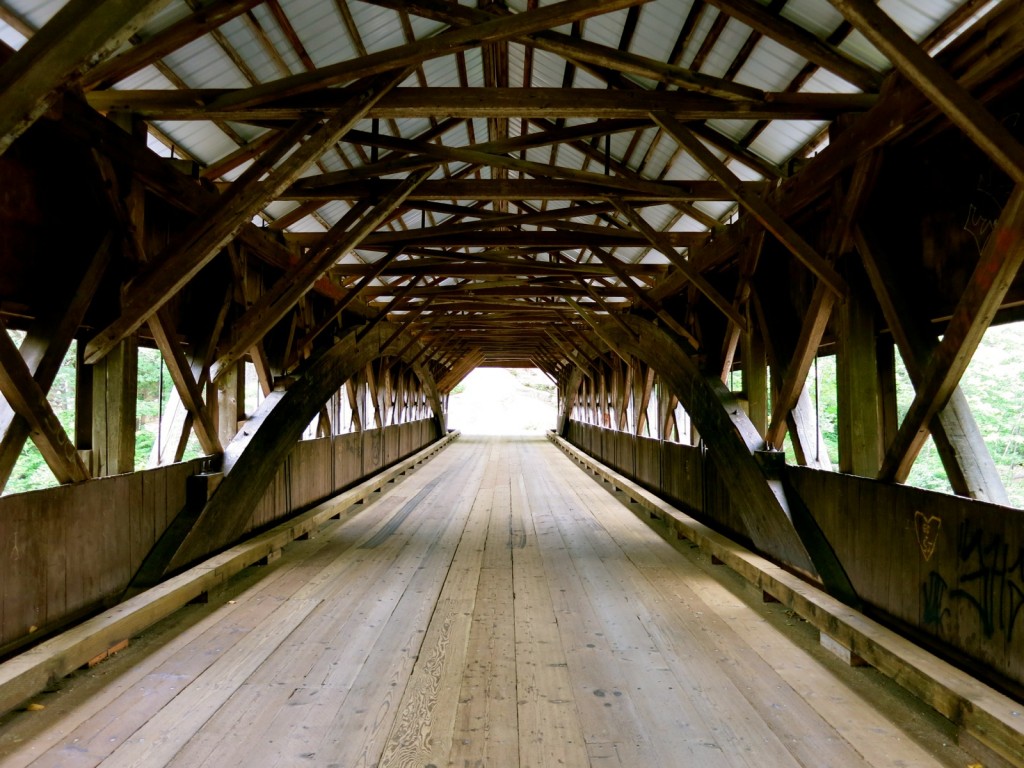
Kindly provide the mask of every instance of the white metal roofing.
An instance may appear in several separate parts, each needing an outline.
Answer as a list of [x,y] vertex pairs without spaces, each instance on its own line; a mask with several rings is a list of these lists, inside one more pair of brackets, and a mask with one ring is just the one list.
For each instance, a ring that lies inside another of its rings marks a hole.
[[[334,0],[280,0],[280,5],[309,58],[318,67],[358,57],[362,48],[369,52],[383,51],[409,42],[399,13],[361,0],[346,0],[359,39],[354,39]],[[254,7],[251,21],[242,15],[220,26],[219,33],[259,83],[307,69],[269,8],[262,4]],[[631,132],[611,136],[611,155],[645,177],[683,180],[708,178],[702,167],[651,127],[635,139]],[[236,65],[218,40],[208,34],[165,57],[163,63],[189,88],[238,88],[250,85],[250,76]],[[640,7],[629,51],[660,61],[667,61],[692,7],[692,0],[655,0]],[[760,36],[734,81],[769,91],[784,91],[807,63],[803,57],[766,36]],[[234,139],[212,122],[160,122],[155,126],[187,154],[203,163],[212,164],[238,149]],[[824,122],[791,120],[770,122],[749,144],[749,151],[781,167],[822,131]],[[528,70],[526,47],[509,41],[508,73],[510,86],[561,87],[567,66],[562,57],[534,48]],[[923,39],[964,0],[881,0],[880,5],[913,39]],[[454,54],[426,61],[421,68],[428,87],[485,86],[484,65],[479,48],[464,53],[465,84]],[[843,24],[841,15],[825,0],[787,0],[780,16],[823,38]],[[699,69],[704,74],[722,76],[728,71],[752,32],[747,25],[730,18]],[[618,49],[629,13],[622,10],[589,18],[581,24],[582,39]],[[63,5],[65,0],[0,0],[0,4],[34,29],[44,25]],[[527,150],[527,160],[598,171],[603,170],[575,148],[563,145],[553,154],[550,146]],[[856,32],[849,33],[836,47],[854,59],[882,72],[889,62]],[[678,63],[687,68],[701,50],[719,12],[709,3],[703,10]],[[705,225],[665,205],[643,212],[656,227],[688,231],[706,229]],[[326,203],[316,212],[320,220],[308,215],[291,226],[294,231],[317,231],[338,221],[349,207],[344,203]],[[139,33],[144,39],[192,12],[184,0],[171,0]],[[458,126],[443,137],[447,145],[462,146],[487,140],[487,121],[478,119]],[[812,92],[851,92],[857,89],[837,75],[818,68],[800,89]],[[151,65],[115,86],[128,89],[170,89],[176,85]],[[363,164],[363,158],[351,145],[340,145],[339,150],[326,153],[320,163],[324,171],[335,171]],[[707,125],[733,141],[743,140],[755,123],[749,120],[711,120]],[[416,40],[445,29],[443,24],[409,13],[406,20]],[[402,138],[411,138],[431,127],[426,118],[396,120],[394,124]],[[577,66],[571,83],[577,88],[606,88],[604,81]],[[0,40],[17,49],[25,37],[0,20]],[[698,203],[698,208],[714,217],[729,216],[733,203]],[[231,124],[231,130],[246,142],[261,134],[262,128]],[[760,179],[758,173],[732,159],[727,165],[742,179]],[[265,213],[272,220],[294,208],[294,204],[274,203]],[[525,12],[528,0],[507,0],[512,12]],[[509,135],[518,136],[523,129],[521,120],[509,120]],[[628,74],[637,87],[655,88],[654,82]],[[269,52],[253,28],[259,27],[276,50]],[[409,213],[404,222],[411,227],[419,226],[419,216]],[[623,257],[640,258],[642,251],[619,249]],[[379,131],[391,135],[391,121],[381,121]],[[245,166],[226,175],[236,179]],[[357,127],[371,131],[369,120]],[[558,31],[570,33],[568,24]],[[306,174],[321,172],[314,166]]]

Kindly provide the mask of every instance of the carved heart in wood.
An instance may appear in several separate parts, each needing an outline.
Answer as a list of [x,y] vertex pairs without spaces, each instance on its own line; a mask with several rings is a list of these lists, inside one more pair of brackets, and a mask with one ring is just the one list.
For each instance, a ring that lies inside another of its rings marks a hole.
[[934,552],[942,521],[939,517],[933,515],[927,517],[920,511],[915,511],[915,526],[918,543],[922,554],[926,561],[929,561]]

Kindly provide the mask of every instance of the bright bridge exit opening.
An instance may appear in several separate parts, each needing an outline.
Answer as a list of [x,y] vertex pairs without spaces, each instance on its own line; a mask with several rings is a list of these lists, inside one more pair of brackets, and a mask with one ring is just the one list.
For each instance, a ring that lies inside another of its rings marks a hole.
[[556,427],[556,384],[537,368],[493,368],[481,367],[472,371],[449,395],[448,426],[469,435],[508,435],[541,434]]

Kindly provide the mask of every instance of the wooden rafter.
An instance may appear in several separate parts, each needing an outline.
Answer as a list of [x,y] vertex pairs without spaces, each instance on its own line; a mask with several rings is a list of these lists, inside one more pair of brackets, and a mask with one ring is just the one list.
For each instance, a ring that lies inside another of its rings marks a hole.
[[833,5],[869,40],[894,63],[901,73],[944,112],[948,118],[987,154],[1018,184],[1024,183],[1024,146],[951,75],[921,49],[881,8],[866,0],[829,0]]
[[31,36],[24,46],[0,68],[0,153],[4,152],[23,132],[51,106],[62,91],[124,42],[151,16],[162,8],[169,0],[71,0],[36,34]]
[[[271,149],[266,151],[219,200],[218,206],[204,219],[199,221],[179,243],[172,245],[136,283],[117,320],[94,337],[87,349],[87,361],[96,362],[123,337],[134,330],[181,288],[231,240],[255,213],[293,182],[317,157],[324,149],[332,144],[365,114],[374,100],[404,77],[404,72],[385,76],[364,84],[353,100],[354,104],[321,124],[315,119],[302,120],[284,133]],[[308,138],[275,167],[276,163],[308,134]]]
[[410,192],[430,174],[432,169],[410,175],[388,196],[372,207],[367,204],[353,209],[356,215],[343,218],[341,223],[326,235],[314,252],[279,279],[235,324],[227,350],[220,357],[215,367],[214,377],[241,359],[242,355],[285,315],[298,300],[340,255],[355,247],[399,206]]
[[692,157],[733,194],[737,202],[747,210],[801,262],[841,298],[846,292],[845,283],[831,265],[824,259],[759,195],[747,192],[739,184],[739,179],[684,126],[674,118],[663,113],[658,113],[653,117],[676,141],[686,148]]

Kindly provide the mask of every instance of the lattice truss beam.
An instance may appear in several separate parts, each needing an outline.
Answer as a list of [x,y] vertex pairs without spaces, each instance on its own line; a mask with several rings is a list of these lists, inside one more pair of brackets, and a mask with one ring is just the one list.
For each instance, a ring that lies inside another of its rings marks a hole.
[[[740,370],[754,424],[767,447],[790,435],[801,463],[822,464],[805,384],[815,356],[836,349],[843,372],[841,469],[903,481],[927,434],[935,435],[957,493],[1001,499],[977,432],[952,426],[972,421],[957,384],[985,329],[1021,300],[1018,282],[1024,149],[1004,107],[1018,88],[1024,10],[1017,3],[952,3],[928,23],[863,0],[835,0],[801,16],[783,0],[637,0],[482,3],[477,8],[443,0],[331,0],[311,8],[284,0],[72,0],[49,19],[26,0],[2,0],[0,33],[17,44],[0,55],[0,160],[39,208],[28,211],[52,227],[68,197],[38,193],[42,178],[97,192],[80,208],[46,301],[29,288],[34,271],[19,264],[15,240],[0,256],[11,268],[0,320],[29,332],[20,351],[0,343],[2,471],[30,435],[60,480],[82,480],[92,471],[45,403],[55,364],[77,337],[82,364],[100,366],[136,342],[158,347],[172,375],[179,415],[159,456],[180,456],[184,438],[194,432],[206,453],[220,453],[244,413],[224,411],[242,362],[254,362],[265,393],[279,387],[354,326],[394,322],[444,393],[479,365],[538,366],[562,386],[563,414],[682,440],[691,432],[675,392],[658,397],[652,361],[621,360],[594,325],[636,315],[665,329],[706,373],[725,379]],[[337,394],[348,422],[361,426],[425,408],[421,390],[401,370],[383,367]],[[886,422],[878,339],[895,339],[917,392],[901,425]],[[969,194],[937,187],[980,169],[986,186],[983,212]],[[937,147],[951,150],[943,174],[926,168]],[[968,239],[954,221],[969,209],[980,223]],[[898,297],[912,284],[932,289],[922,302]],[[943,283],[949,265],[967,263],[967,274]],[[6,204],[4,226],[24,213]],[[64,150],[46,159],[45,147],[59,141]]]

